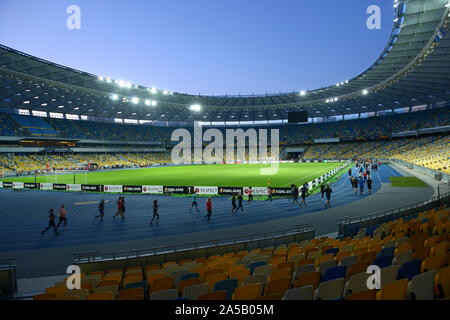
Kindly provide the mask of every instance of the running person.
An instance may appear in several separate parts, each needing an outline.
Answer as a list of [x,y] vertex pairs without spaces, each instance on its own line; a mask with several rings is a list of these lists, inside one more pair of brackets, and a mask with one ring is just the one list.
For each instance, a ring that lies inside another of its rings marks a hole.
[[272,204],[272,190],[269,186],[267,189],[268,198],[268,202],[269,200]]
[[357,195],[358,187],[358,179],[355,177],[354,176],[353,183],[353,184],[355,195]]
[[330,202],[331,197],[331,193],[333,192],[330,186],[330,184],[328,184],[325,190],[324,190],[326,194],[326,199],[327,199],[325,207],[326,208],[328,207],[329,208],[331,207]]
[[105,221],[103,220],[104,216],[104,211],[105,201],[103,198],[100,202],[98,209],[99,209],[99,215],[96,216],[96,218],[100,217],[100,222],[101,222]]
[[117,202],[117,211],[113,217],[113,219],[120,214],[122,215],[122,197],[119,197],[118,201]]
[[372,190],[372,180],[369,175],[367,182],[368,193],[371,194]]
[[320,189],[322,201],[324,199],[325,187],[325,185],[323,184],[321,184]]
[[305,204],[305,206],[307,206],[306,199],[308,190],[307,185],[306,183],[302,186],[301,191],[301,196],[302,200],[299,206],[302,206],[300,205]]
[[192,201],[193,199],[192,204],[190,208],[189,211],[190,213],[192,209],[195,205],[195,207],[197,211],[198,212],[199,212],[197,200],[197,195],[195,192],[193,195]]
[[305,182],[303,186],[305,189],[306,187],[306,197],[309,197],[309,191],[308,193],[309,190],[308,183]]
[[57,229],[55,223],[55,219],[54,210],[52,209],[50,209],[48,213],[49,213],[49,223],[47,227],[41,232],[41,236],[42,235],[48,230],[51,228],[53,228],[55,235],[60,234],[57,231]]
[[361,177],[359,180],[360,195],[362,195],[364,191],[364,179]]
[[291,206],[293,206],[295,202],[296,203],[298,204],[298,199],[299,191],[296,185],[293,185],[293,192],[292,190],[293,196],[293,200],[291,204]]
[[150,223],[151,226],[153,226],[153,222],[156,217],[157,221],[158,223],[160,217],[158,213],[158,208],[159,208],[156,198],[153,202],[153,215],[152,219]]
[[248,194],[249,192],[248,199],[248,204],[253,201],[252,187],[249,187]]
[[122,219],[125,219],[125,199],[123,195],[122,198],[122,209],[121,213]]
[[60,224],[64,222],[63,226],[65,229],[67,221],[67,216],[66,218],[67,213],[64,205],[62,205],[59,211],[59,221],[56,227],[59,228]]
[[205,217],[209,222],[212,214],[212,202],[211,197],[208,197],[208,201],[207,199],[206,204],[207,215]]
[[245,213],[243,206],[243,197],[241,193],[239,193],[238,198],[238,208],[237,206],[236,213],[240,208],[242,212]]
[[232,203],[232,213],[235,213],[237,209],[236,202],[236,195],[237,194],[233,193],[231,201]]

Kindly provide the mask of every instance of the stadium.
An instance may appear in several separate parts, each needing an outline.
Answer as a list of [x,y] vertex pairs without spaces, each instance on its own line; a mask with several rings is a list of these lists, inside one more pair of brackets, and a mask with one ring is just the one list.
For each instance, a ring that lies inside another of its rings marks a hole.
[[[0,44],[0,258],[0,298],[8,300],[450,300],[450,67],[449,2],[445,0],[394,0],[395,17],[388,43],[370,67],[348,80],[317,89],[266,95],[195,95],[139,85],[67,67]],[[368,288],[368,267],[378,267],[380,283]],[[68,281],[79,273],[81,281],[71,289]]]

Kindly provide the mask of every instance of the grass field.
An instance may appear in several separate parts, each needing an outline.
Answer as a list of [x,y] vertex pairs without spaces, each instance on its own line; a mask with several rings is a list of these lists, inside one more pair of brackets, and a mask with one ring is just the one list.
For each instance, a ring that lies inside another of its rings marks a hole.
[[[141,169],[98,172],[87,173],[87,184],[110,185],[158,185],[181,186],[207,186],[266,187],[269,176],[264,176],[260,175],[260,169],[269,166],[258,164],[239,164],[237,165],[202,165],[182,166],[160,167]],[[270,177],[271,187],[288,187],[293,183],[299,185],[311,181],[325,173],[341,165],[341,163],[285,163],[279,165],[279,170],[277,174]],[[42,183],[57,183],[70,184],[74,183],[74,174],[62,175],[37,176],[37,182]],[[35,182],[35,177],[18,177],[20,178],[2,179],[6,181]],[[83,173],[75,175],[75,180],[77,184],[86,184],[86,174]]]
[[394,187],[427,187],[427,185],[422,181],[416,177],[390,177],[391,185]]

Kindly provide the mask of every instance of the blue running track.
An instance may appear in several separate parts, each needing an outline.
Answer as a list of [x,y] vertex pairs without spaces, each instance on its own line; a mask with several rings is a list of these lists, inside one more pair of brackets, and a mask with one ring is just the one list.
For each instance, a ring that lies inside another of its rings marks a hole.
[[[0,190],[1,209],[0,240],[0,251],[40,249],[70,246],[95,244],[152,238],[214,230],[270,221],[324,210],[324,202],[318,193],[307,198],[308,207],[291,206],[291,202],[285,199],[274,200],[272,204],[268,202],[256,201],[249,205],[244,201],[245,213],[231,214],[231,200],[227,197],[213,198],[213,214],[210,222],[204,220],[206,198],[198,198],[200,213],[188,212],[191,202],[191,198],[176,198],[165,196],[137,195],[126,195],[126,219],[122,220],[119,215],[114,221],[112,216],[116,211],[116,201],[119,195],[95,194],[24,190],[19,192]],[[332,207],[341,206],[368,197],[367,190],[363,196],[352,194],[347,172],[332,187],[333,191],[331,201]],[[59,228],[60,234],[55,236],[51,230],[41,237],[40,231],[48,225],[48,209],[54,208],[56,216],[62,203],[66,205],[68,221],[67,228]],[[388,165],[383,165],[373,175],[373,193],[377,192],[383,183],[389,183],[389,177],[402,175]],[[151,227],[150,222],[152,215],[152,203],[153,199],[158,199],[161,217],[159,223]],[[96,219],[98,202],[102,198],[106,200],[105,220],[102,224]],[[357,174],[355,168],[353,174]]]

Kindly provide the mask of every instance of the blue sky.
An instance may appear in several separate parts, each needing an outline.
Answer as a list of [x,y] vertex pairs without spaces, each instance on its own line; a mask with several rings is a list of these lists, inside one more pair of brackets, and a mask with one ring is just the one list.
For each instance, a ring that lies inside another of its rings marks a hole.
[[[346,80],[360,73],[372,64],[384,48],[391,32],[393,21],[393,0],[212,0],[131,0],[127,1],[111,0],[0,0],[0,43],[50,61],[95,74],[128,81],[136,84],[184,93],[213,95],[230,94],[253,94],[274,93],[317,88]],[[74,4],[81,8],[81,30],[70,30],[66,28],[67,7]],[[381,9],[381,30],[370,30],[366,27],[367,9],[371,5],[378,5]]]

